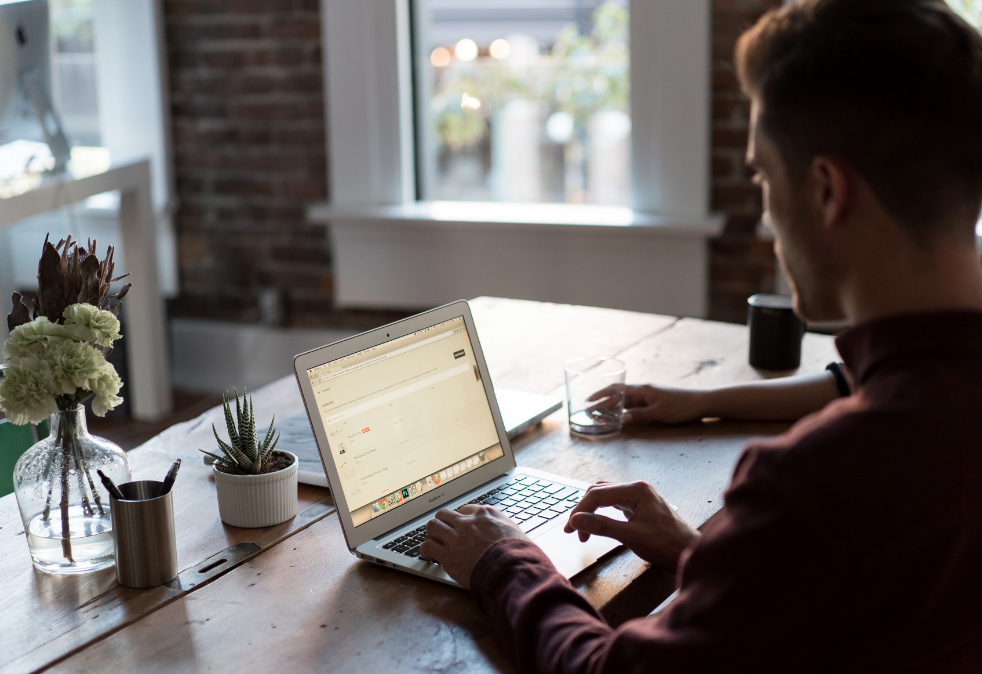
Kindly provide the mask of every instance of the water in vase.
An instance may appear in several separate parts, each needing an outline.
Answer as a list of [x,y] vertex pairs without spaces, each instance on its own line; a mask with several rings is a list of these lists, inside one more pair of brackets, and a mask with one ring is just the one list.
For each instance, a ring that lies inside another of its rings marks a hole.
[[68,509],[71,560],[66,557],[67,547],[63,545],[62,534],[63,526],[61,509],[54,508],[46,520],[42,512],[30,520],[26,529],[29,546],[34,566],[43,571],[58,573],[86,573],[114,565],[114,552],[111,520],[108,506],[104,507],[105,512],[101,513],[97,510],[91,513],[80,505],[70,505]]

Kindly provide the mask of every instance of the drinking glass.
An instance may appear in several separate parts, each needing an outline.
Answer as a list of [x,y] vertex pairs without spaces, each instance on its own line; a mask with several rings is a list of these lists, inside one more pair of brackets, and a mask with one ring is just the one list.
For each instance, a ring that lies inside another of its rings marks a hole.
[[625,395],[626,365],[620,360],[602,356],[585,356],[571,359],[565,362],[565,377],[570,431],[575,434],[590,437],[599,437],[613,435],[620,431]]

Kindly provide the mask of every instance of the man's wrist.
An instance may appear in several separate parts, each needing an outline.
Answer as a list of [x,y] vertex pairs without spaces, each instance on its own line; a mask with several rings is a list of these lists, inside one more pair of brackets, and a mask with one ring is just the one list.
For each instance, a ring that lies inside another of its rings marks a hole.
[[719,412],[720,406],[719,398],[720,394],[719,389],[706,389],[704,390],[693,391],[694,405],[694,416],[697,420],[706,418],[722,416]]

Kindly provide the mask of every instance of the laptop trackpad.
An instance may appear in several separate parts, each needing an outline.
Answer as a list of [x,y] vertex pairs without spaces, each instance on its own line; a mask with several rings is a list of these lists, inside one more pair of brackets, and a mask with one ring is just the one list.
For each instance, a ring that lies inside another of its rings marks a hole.
[[[566,578],[570,578],[591,565],[608,552],[621,545],[620,541],[594,535],[585,543],[580,542],[577,533],[565,534],[563,526],[554,526],[541,536],[533,539],[536,544],[542,548],[560,573]],[[614,508],[601,508],[596,513],[616,520],[627,521],[623,512]]]

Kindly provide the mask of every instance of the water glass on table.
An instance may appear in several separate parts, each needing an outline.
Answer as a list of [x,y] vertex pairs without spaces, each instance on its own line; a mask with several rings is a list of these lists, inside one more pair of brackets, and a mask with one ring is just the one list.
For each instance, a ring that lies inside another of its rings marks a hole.
[[626,366],[621,360],[600,356],[585,356],[571,359],[565,362],[565,375],[570,432],[578,435],[590,437],[610,436],[619,432],[622,426],[621,421],[625,397]]

